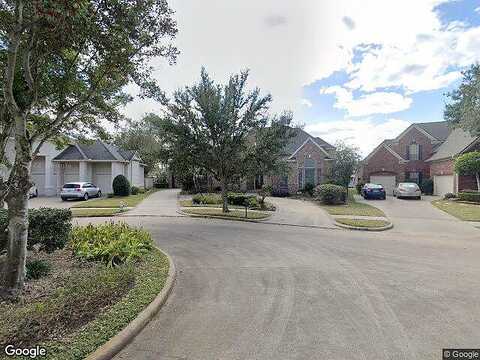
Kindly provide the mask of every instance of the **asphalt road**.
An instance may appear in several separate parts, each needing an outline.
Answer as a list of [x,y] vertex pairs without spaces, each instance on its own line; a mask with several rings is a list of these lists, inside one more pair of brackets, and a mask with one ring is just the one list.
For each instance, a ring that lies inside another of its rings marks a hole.
[[424,232],[416,236],[394,232],[371,233],[202,219],[134,216],[123,219],[135,224],[140,224],[150,231],[159,246],[172,255],[178,270],[177,282],[170,298],[157,316],[116,359],[209,359],[342,359],[440,359],[442,347],[480,347],[480,289],[479,236],[467,234],[435,236]]

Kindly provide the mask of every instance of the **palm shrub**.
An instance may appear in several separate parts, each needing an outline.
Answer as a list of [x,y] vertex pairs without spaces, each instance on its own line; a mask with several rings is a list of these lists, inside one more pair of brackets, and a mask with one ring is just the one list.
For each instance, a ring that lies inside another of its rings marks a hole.
[[128,179],[123,175],[117,175],[114,179],[112,184],[113,190],[115,196],[126,196],[130,195],[131,188]]
[[314,198],[324,204],[329,205],[341,204],[346,202],[347,194],[346,188],[342,186],[331,184],[323,184],[317,186],[314,191]]
[[72,231],[70,246],[73,252],[77,257],[93,261],[101,261],[109,266],[113,266],[137,260],[152,249],[153,243],[150,234],[141,228],[132,227],[125,223],[117,223],[111,222],[106,224],[96,225],[90,224],[86,226],[75,227]]

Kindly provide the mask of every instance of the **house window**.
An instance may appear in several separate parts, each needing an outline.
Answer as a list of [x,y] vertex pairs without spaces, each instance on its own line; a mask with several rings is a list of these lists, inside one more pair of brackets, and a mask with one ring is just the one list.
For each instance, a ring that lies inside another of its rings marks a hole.
[[409,160],[420,160],[420,148],[419,144],[411,144],[412,145],[409,145],[408,154],[409,156],[408,155]]
[[299,188],[302,189],[304,188],[306,184],[311,184],[316,185],[317,183],[317,169],[315,160],[314,160],[309,157],[305,157],[304,163],[304,167],[299,169],[298,177],[299,181]]
[[408,179],[410,182],[414,182],[418,184],[420,184],[422,176],[421,172],[410,172],[406,175],[408,175]]

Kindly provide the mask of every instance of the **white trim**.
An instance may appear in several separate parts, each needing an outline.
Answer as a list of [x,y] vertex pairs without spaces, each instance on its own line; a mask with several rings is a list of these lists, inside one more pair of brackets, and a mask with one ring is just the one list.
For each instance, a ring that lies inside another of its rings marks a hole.
[[317,143],[310,137],[308,137],[301,146],[298,147],[297,150],[290,155],[288,159],[292,159],[307,143],[309,141],[310,141],[320,149],[326,156],[330,156],[323,148],[322,146],[321,146]]
[[103,160],[85,159],[54,159],[51,161],[56,162],[99,162],[106,163],[110,162],[129,163],[129,161],[123,160],[124,161],[118,160]]

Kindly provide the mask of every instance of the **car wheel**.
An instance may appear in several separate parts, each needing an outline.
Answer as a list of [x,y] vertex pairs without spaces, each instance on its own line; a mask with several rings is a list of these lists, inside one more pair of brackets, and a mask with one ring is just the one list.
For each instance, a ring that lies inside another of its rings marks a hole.
[[384,196],[383,195],[382,200],[386,200],[386,196]]
[[421,200],[421,196],[418,196],[417,199],[420,200]]
[[68,199],[64,197],[61,197],[62,202],[63,201],[66,201]]
[[102,195],[101,191],[98,191],[97,196],[99,199]]
[[85,193],[83,198],[86,202],[89,198],[89,197],[88,193]]

